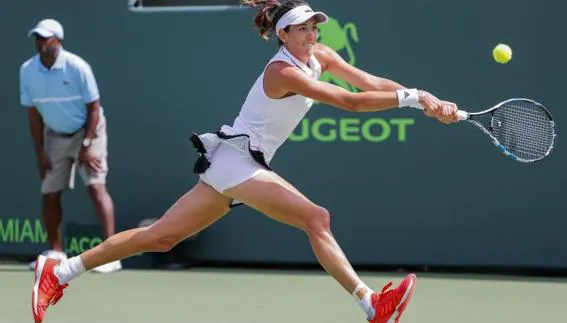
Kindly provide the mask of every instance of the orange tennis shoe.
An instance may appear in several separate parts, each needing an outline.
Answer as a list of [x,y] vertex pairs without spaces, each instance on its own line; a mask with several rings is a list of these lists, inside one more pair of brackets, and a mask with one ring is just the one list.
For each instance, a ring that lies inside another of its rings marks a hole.
[[32,294],[32,310],[35,322],[40,323],[42,322],[46,311],[49,306],[57,303],[63,295],[63,289],[67,287],[69,284],[60,285],[58,279],[54,273],[54,269],[60,260],[53,259],[40,255],[37,259],[35,267],[35,279]]
[[394,289],[390,289],[392,282],[386,284],[380,293],[375,293],[371,295],[371,301],[376,313],[374,318],[368,322],[373,323],[398,323],[410,300],[415,289],[417,278],[415,274],[410,274],[403,279],[399,286]]

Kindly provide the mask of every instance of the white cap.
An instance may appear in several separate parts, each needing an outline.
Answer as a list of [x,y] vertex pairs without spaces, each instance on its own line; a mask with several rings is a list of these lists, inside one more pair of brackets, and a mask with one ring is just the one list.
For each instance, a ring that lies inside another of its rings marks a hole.
[[40,35],[42,37],[47,38],[55,36],[62,41],[64,34],[62,25],[54,19],[46,19],[39,22],[36,27],[28,32],[28,38],[36,34]]
[[328,17],[325,13],[321,12],[314,12],[310,7],[306,5],[302,5],[294,8],[289,11],[281,17],[276,25],[276,33],[279,34],[279,30],[284,29],[291,25],[296,25],[304,23],[313,17],[315,17],[319,23],[325,23],[328,21]]

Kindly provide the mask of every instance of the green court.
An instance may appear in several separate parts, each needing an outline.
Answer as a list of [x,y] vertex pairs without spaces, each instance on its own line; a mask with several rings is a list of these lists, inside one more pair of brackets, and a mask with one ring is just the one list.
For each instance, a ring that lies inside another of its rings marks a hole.
[[[173,322],[220,323],[365,322],[365,318],[353,298],[346,293],[326,273],[315,271],[223,269],[196,268],[179,271],[148,271],[126,270],[112,275],[86,274],[78,279],[66,290],[63,300],[47,312],[45,323],[107,322],[168,323]],[[437,323],[441,322],[478,323],[531,323],[546,320],[560,322],[565,320],[564,309],[567,298],[567,279],[484,275],[418,274],[419,281],[411,304],[401,320],[405,323]],[[19,323],[32,322],[30,299],[33,274],[20,265],[1,265],[0,269],[2,292],[2,310],[0,314],[0,323]],[[360,272],[361,276],[369,286],[377,290],[391,279],[396,283],[405,275],[384,273]]]

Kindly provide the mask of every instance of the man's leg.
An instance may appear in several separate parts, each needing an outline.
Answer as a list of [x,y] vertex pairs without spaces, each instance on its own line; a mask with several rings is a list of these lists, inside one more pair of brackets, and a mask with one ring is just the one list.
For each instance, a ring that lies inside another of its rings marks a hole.
[[[47,128],[44,137],[44,148],[51,164],[51,169],[47,171],[41,185],[42,201],[42,215],[46,231],[50,249],[42,252],[42,254],[54,259],[66,259],[62,238],[62,210],[61,199],[62,191],[71,185],[72,160],[67,157],[67,149],[71,143],[71,139],[59,136]],[[32,270],[35,266],[35,261],[29,264]]]
[[[107,153],[107,145],[106,122],[104,118],[101,118],[96,130],[95,136],[90,147],[91,153],[99,159],[102,169],[98,170],[93,169],[87,165],[80,165],[79,171],[91,197],[94,204],[96,214],[100,221],[104,240],[115,234],[115,221],[113,201],[106,187],[106,177],[108,172]],[[97,267],[93,271],[103,273],[111,273],[121,269],[122,267],[120,260]]]
[[[105,240],[115,233],[115,222],[113,201],[106,187],[106,179],[108,171],[107,154],[107,146],[106,119],[101,115],[90,149],[91,153],[98,158],[103,170],[96,170],[91,168],[87,165],[82,165],[77,162],[82,179],[86,186],[90,196],[94,204],[96,214],[100,221],[102,229],[102,234]],[[74,155],[77,156],[81,148],[83,133],[75,139],[74,144],[75,148]]]
[[72,169],[72,160],[67,157],[67,150],[71,143],[71,139],[67,137],[63,137],[58,135],[50,129],[46,129],[44,137],[44,148],[51,165],[51,169],[47,171],[45,176],[42,181],[41,190],[43,197],[42,205],[44,209],[42,213],[45,227],[47,232],[47,236],[51,249],[62,252],[63,250],[63,245],[61,237],[62,212],[61,199],[62,191],[72,185],[70,182]]
[[63,252],[63,246],[61,236],[62,211],[61,204],[61,191],[57,192],[43,194],[42,210],[42,214],[45,227],[47,234],[47,238],[51,249],[56,251]]
[[112,199],[106,188],[106,184],[93,184],[88,186],[88,191],[93,201],[95,208],[96,213],[101,223],[104,240],[111,236],[115,233],[115,225],[114,208]]

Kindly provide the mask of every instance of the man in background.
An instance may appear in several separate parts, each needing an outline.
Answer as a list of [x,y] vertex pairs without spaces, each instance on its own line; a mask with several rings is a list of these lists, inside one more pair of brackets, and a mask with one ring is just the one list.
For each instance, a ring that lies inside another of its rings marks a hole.
[[[50,248],[42,253],[51,258],[66,259],[61,237],[62,210],[61,201],[61,194],[64,189],[73,189],[75,173],[77,169],[94,203],[96,213],[101,222],[105,239],[115,233],[114,211],[113,202],[106,188],[107,164],[107,145],[106,122],[96,81],[90,65],[78,56],[63,49],[62,44],[64,36],[63,28],[60,23],[52,19],[41,20],[27,35],[33,37],[38,54],[23,63],[20,69],[20,94],[21,104],[27,108],[30,128],[37,159],[43,197],[42,206],[42,213]],[[110,273],[121,269],[121,263],[117,261],[97,268],[97,272]],[[30,264],[33,270],[35,262]]]

